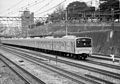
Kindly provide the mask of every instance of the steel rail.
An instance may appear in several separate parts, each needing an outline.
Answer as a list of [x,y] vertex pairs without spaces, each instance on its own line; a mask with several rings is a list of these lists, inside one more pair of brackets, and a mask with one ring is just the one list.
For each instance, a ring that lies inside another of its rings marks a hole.
[[[72,63],[67,61],[61,60],[59,58],[58,62],[64,63],[63,62],[72,66],[74,66],[80,68],[86,69],[91,71],[93,71],[93,69],[91,70],[92,69],[88,69],[88,66],[80,65],[81,64]],[[103,81],[108,84],[112,84],[112,82],[107,81],[96,77],[97,81],[99,79],[101,81]],[[50,57],[49,56],[50,59],[55,61],[55,59]],[[102,73],[99,71],[97,70],[97,73]],[[106,75],[105,73],[103,73],[101,74],[105,74]],[[101,71],[103,72],[105,70]],[[25,50],[24,52],[26,52]],[[29,53],[31,53],[30,51]],[[32,52],[32,54],[33,54],[33,53]],[[35,53],[34,52],[34,54],[35,54]],[[37,53],[37,55],[38,55],[38,54]],[[44,56],[43,55],[43,57],[44,57]],[[96,72],[96,71],[95,70],[95,72]],[[108,75],[108,72],[107,74]],[[111,76],[111,75],[110,74],[110,76]],[[89,77],[90,77],[90,76],[89,75]],[[94,76],[94,78],[95,78],[95,77]]]
[[[104,70],[99,69],[92,67],[84,65],[71,62],[59,59],[57,61],[61,63],[65,63],[72,66],[85,69],[90,71],[102,74],[108,76],[118,79],[120,79],[120,74],[119,74],[112,72]],[[42,56],[41,57],[49,59],[56,61],[56,59],[52,57],[46,57],[41,55]],[[39,56],[40,54],[35,53],[26,51],[23,52],[25,52],[33,54],[37,56]],[[22,49],[21,51],[23,51]]]
[[15,67],[19,68],[19,70],[20,70],[28,75],[29,75],[29,77],[33,78],[36,82],[37,80],[37,84],[45,84],[45,82],[44,82],[38,78],[33,75],[32,74],[21,67],[6,57],[4,55],[0,54],[0,57],[3,62],[14,72],[24,81],[25,81],[25,84],[32,84],[31,80],[27,79],[24,75],[23,77],[23,73],[22,75],[18,70],[14,69],[14,67],[10,66],[10,64],[15,65]]
[[119,70],[120,70],[120,66],[109,64],[104,63],[91,60],[87,60],[86,62],[88,63],[97,64],[98,65],[107,67],[112,68]]
[[[96,82],[96,81],[91,79],[87,77],[76,74],[69,71],[67,71],[55,66],[47,64],[47,63],[41,61],[37,58],[30,56],[29,55],[15,51],[14,52],[14,53],[12,53],[13,51],[10,52],[11,51],[7,51],[9,52],[13,54],[16,54],[17,56],[20,55],[19,56],[24,58],[25,59],[30,61],[33,62],[33,60],[37,61],[38,63],[36,64],[41,63],[45,65],[45,66],[41,65],[42,64],[38,64],[40,65],[45,68],[46,68],[52,71],[56,72],[61,75],[63,75],[63,76],[73,80],[74,81],[81,84],[81,83],[84,84],[86,83],[80,81],[81,79],[89,82],[93,84],[102,84],[98,82]],[[55,69],[54,71],[52,68],[52,70],[49,68],[47,68],[50,67],[51,67]],[[62,73],[59,72],[63,71],[62,72]],[[18,54],[18,53],[19,53],[20,54]],[[30,58],[31,58],[31,59],[30,60]],[[35,61],[35,63],[36,63],[36,62]],[[49,66],[47,67],[46,66],[47,66]],[[56,71],[57,70],[59,71]],[[68,75],[65,75],[66,74]],[[70,76],[69,77],[69,75],[70,75]],[[16,53],[17,52],[17,54]]]
[[[104,56],[106,57],[103,57],[102,53],[101,56],[99,53],[98,56],[93,55],[89,57],[92,58],[93,58],[105,60],[111,61],[113,60],[109,57],[111,56],[105,55]],[[117,58],[119,59],[115,59],[115,62],[119,62],[120,61],[120,57],[117,56]],[[105,58],[108,57],[110,58]],[[116,56],[114,57],[116,58]],[[96,53],[96,55],[97,55],[97,54]],[[100,56],[102,57],[99,57]]]
[[[107,67],[116,69],[120,70],[120,67],[116,65],[106,64],[107,63],[98,62],[91,60],[87,60],[84,62],[95,64]],[[22,51],[24,51],[17,48],[13,47],[10,47],[10,48],[14,49],[14,48],[19,50]],[[25,52],[30,53],[26,51],[25,51]],[[9,46],[7,46],[5,47],[9,47]],[[50,57],[49,59],[51,59]],[[31,51],[31,53],[32,53],[32,52]],[[102,59],[102,58],[101,57],[101,59]],[[111,59],[110,58],[110,60],[111,60]]]

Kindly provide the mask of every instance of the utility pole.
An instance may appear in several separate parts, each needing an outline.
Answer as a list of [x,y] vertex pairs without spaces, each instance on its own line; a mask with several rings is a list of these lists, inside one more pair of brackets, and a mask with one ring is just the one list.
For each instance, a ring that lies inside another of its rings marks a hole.
[[[119,1],[119,12],[120,10],[120,0]],[[118,22],[120,22],[120,13],[119,16]]]
[[68,23],[67,16],[67,10],[66,8],[65,15],[65,20],[66,32],[66,37],[68,34],[68,26],[67,21]]
[[113,8],[111,9],[112,15],[112,26],[113,28],[112,29],[114,30],[114,9]]
[[99,1],[99,20],[101,20],[100,17],[101,16],[100,9],[100,2],[101,4],[100,0]]

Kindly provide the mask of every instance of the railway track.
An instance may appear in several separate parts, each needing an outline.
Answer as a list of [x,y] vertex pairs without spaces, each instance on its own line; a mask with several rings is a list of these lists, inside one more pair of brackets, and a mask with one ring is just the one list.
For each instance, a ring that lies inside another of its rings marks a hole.
[[20,66],[13,62],[9,59],[3,55],[1,53],[0,55],[0,60],[6,64],[11,70],[23,80],[25,84],[46,84],[44,82],[33,75],[24,69],[20,67]]
[[[111,61],[112,60],[110,56],[106,55],[103,56],[101,53],[101,55],[99,54],[97,55],[92,55],[90,58],[100,59],[105,60]],[[120,60],[120,59],[117,55],[117,58],[115,55],[115,62],[119,62]]]
[[[74,63],[67,61],[59,59],[58,62],[64,63],[72,66],[84,69],[94,72],[98,73],[112,77],[118,79],[120,78],[119,75],[119,74],[114,73],[107,71],[98,69],[91,67],[87,67],[89,66],[82,65],[75,63]],[[113,84],[113,83],[99,78],[95,77],[94,77],[90,75],[86,74],[86,76],[91,78],[92,77],[92,78],[106,83],[107,84]],[[51,58],[53,57],[49,57],[47,58],[55,61],[57,59]],[[32,53],[32,51],[31,54],[34,54],[38,56],[39,55],[41,54]],[[29,53],[30,53],[30,52],[26,52]],[[47,56],[42,56],[45,57]],[[33,57],[32,59],[34,59]],[[25,52],[25,51],[24,50],[24,52]],[[26,55],[25,54],[25,56],[26,56]],[[38,59],[38,58],[37,57],[37,59]]]
[[[104,56],[109,57],[111,56],[108,55],[100,54],[94,53],[94,55]],[[119,56],[115,56],[115,57],[120,58]]]
[[108,64],[100,62],[98,62],[94,61],[90,60],[85,61],[88,63],[97,64],[98,65],[107,67],[116,69],[120,70],[120,66]]
[[49,70],[57,73],[69,79],[73,80],[73,81],[78,83],[79,84],[101,84],[101,83],[91,79],[83,75],[78,75],[69,71],[67,71],[56,66],[51,65],[48,63],[43,62],[45,61],[39,61],[41,60],[35,57],[30,56],[26,54],[21,53],[17,52],[17,54],[15,50],[15,52],[11,51],[13,52],[6,50],[9,52],[16,55],[21,57],[34,63],[36,63],[36,64],[41,66]]
[[[101,66],[109,67],[109,68],[114,68],[114,69],[117,69],[120,70],[120,67],[116,65],[106,64],[107,63],[97,62],[97,61],[90,60],[90,59],[85,61],[86,63],[97,64],[97,65],[101,65]],[[48,57],[48,59],[53,59],[54,60],[54,58],[51,57]],[[40,55],[40,54],[37,54],[37,53],[32,53],[32,52],[31,53],[33,54]],[[14,48],[16,49],[15,47],[10,47],[10,48],[14,49]],[[20,51],[23,51],[24,52],[24,50],[20,50]],[[6,47],[9,47],[9,46],[6,46]],[[25,51],[26,52],[29,53],[29,52]],[[111,58],[110,61],[111,61]],[[104,58],[103,58],[105,60]],[[19,50],[19,49],[18,49]],[[42,56],[43,57],[43,56]],[[98,58],[99,58],[99,57]]]

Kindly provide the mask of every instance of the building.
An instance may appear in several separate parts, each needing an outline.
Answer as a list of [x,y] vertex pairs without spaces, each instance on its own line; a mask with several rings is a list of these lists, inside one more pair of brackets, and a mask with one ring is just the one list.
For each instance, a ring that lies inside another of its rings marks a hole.
[[24,13],[21,15],[21,19],[22,31],[22,37],[25,37],[29,36],[28,31],[30,29],[31,29],[33,23],[34,25],[34,13],[29,13],[31,12],[27,10],[22,12]]

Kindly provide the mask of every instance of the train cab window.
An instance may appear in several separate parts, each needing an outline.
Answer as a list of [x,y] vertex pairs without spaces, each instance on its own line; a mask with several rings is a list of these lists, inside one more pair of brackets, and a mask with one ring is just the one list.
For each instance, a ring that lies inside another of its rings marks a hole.
[[76,47],[91,47],[91,39],[87,38],[78,38],[80,39],[76,39]]

